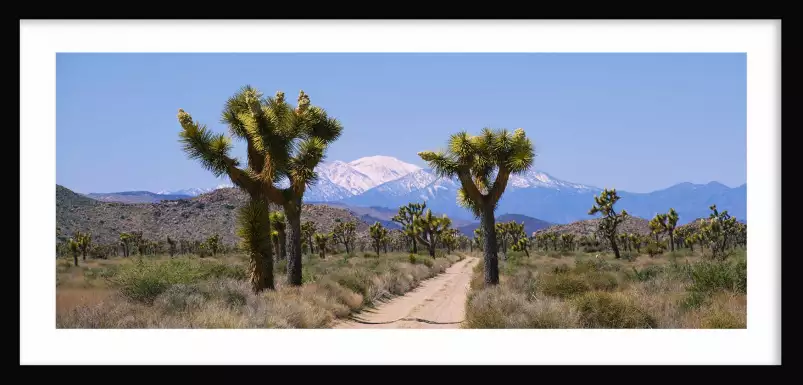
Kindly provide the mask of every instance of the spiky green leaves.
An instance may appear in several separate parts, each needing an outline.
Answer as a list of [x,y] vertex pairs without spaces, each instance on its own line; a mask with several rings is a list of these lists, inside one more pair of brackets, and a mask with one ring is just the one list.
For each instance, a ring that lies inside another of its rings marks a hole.
[[229,158],[228,154],[232,147],[229,139],[222,134],[215,134],[205,126],[199,125],[192,120],[191,116],[182,109],[179,109],[178,118],[182,128],[180,135],[180,140],[183,146],[183,150],[187,153],[190,158],[200,160],[204,168],[210,170],[215,176],[219,176],[226,172],[229,164],[236,165],[236,162]]
[[[451,135],[445,152],[423,151],[418,154],[435,172],[440,177],[458,177],[461,183],[461,188],[458,193],[458,204],[472,211],[475,216],[479,217],[484,209],[495,209],[505,189],[509,175],[524,172],[532,166],[534,158],[533,146],[523,129],[518,129],[511,134],[509,130],[484,128],[478,136],[472,136],[463,131]],[[495,173],[495,180],[490,180]]]
[[251,200],[239,209],[237,235],[240,237],[242,246],[245,250],[265,250],[270,248],[270,240],[269,236],[271,223],[269,210],[267,206],[264,202]]

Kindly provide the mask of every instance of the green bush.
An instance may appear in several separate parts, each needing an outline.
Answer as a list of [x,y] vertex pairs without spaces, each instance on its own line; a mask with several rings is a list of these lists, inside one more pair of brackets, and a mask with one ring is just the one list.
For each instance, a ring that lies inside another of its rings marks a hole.
[[173,259],[164,262],[140,260],[130,265],[120,265],[115,275],[107,277],[107,281],[112,285],[119,288],[120,292],[126,297],[134,301],[151,304],[156,297],[175,284],[188,284],[195,283],[212,278],[222,278],[245,279],[245,269],[238,265],[228,265],[212,262],[203,262],[196,260],[187,260]]
[[658,266],[647,266],[639,270],[635,267],[632,267],[632,273],[628,274],[629,278],[635,281],[644,282],[651,280],[655,278],[662,273],[663,269]]
[[409,258],[409,263],[415,265],[417,262],[417,257],[416,255],[411,253],[408,258]]
[[608,291],[615,290],[619,286],[619,282],[615,274],[609,272],[597,271],[587,272],[582,275],[585,279],[585,280],[591,288],[591,289],[596,290]]
[[581,325],[586,328],[657,328],[657,322],[650,314],[624,297],[613,293],[599,292],[589,292],[574,299],[573,302],[578,311]]
[[564,298],[575,296],[591,290],[591,288],[587,282],[575,274],[561,273],[559,274],[553,274],[544,276],[544,278],[540,280],[539,285],[542,293],[546,295]]

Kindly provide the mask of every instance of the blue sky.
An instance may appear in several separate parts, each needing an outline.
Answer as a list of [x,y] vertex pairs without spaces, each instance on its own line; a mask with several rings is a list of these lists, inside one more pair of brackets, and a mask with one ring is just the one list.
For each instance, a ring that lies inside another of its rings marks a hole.
[[[178,139],[177,109],[182,108],[217,132],[227,130],[218,120],[225,100],[247,83],[270,95],[282,89],[293,102],[301,88],[310,95],[312,103],[324,108],[345,125],[344,134],[329,150],[327,159],[349,161],[370,155],[387,155],[425,167],[416,152],[443,146],[451,133],[464,129],[475,134],[484,127],[524,128],[536,147],[535,168],[567,181],[634,192],[648,192],[682,182],[705,183],[713,180],[734,187],[746,182],[746,58],[744,54],[352,54],[85,54],[63,53],[57,55],[57,183],[81,193],[210,187],[223,183],[182,152]],[[235,155],[242,155],[244,144],[236,142]]]

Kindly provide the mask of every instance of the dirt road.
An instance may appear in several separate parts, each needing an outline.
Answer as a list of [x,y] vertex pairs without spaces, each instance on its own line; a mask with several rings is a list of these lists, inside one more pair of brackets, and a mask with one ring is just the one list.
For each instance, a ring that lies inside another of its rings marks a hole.
[[[423,282],[419,287],[403,296],[398,297],[355,315],[352,320],[342,321],[333,327],[342,329],[365,328],[459,328],[465,314],[465,304],[473,268],[478,262],[479,258],[469,257],[456,263],[450,267],[442,274]],[[359,322],[382,323],[380,324],[368,324]]]

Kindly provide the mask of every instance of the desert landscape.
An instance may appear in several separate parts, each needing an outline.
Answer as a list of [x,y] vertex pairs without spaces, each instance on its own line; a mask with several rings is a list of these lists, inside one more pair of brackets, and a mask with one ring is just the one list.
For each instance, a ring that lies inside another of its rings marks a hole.
[[[609,329],[746,328],[747,259],[746,184],[730,187],[718,182],[680,182],[663,189],[637,192],[566,181],[540,170],[536,156],[536,131],[527,127],[448,129],[416,140],[406,159],[416,159],[417,165],[369,148],[347,136],[352,115],[341,120],[338,110],[316,104],[315,96],[302,90],[294,98],[280,90],[267,93],[245,84],[214,101],[219,109],[170,106],[172,130],[166,142],[196,169],[225,182],[214,187],[106,192],[75,192],[69,184],[56,184],[56,324],[58,328],[323,328]],[[624,175],[635,181],[651,175],[626,168],[607,168],[604,161],[589,164],[593,176]],[[343,143],[364,156],[348,161],[328,158],[329,150]],[[194,96],[185,96],[188,105],[199,105]],[[88,178],[94,187],[101,179]]]

